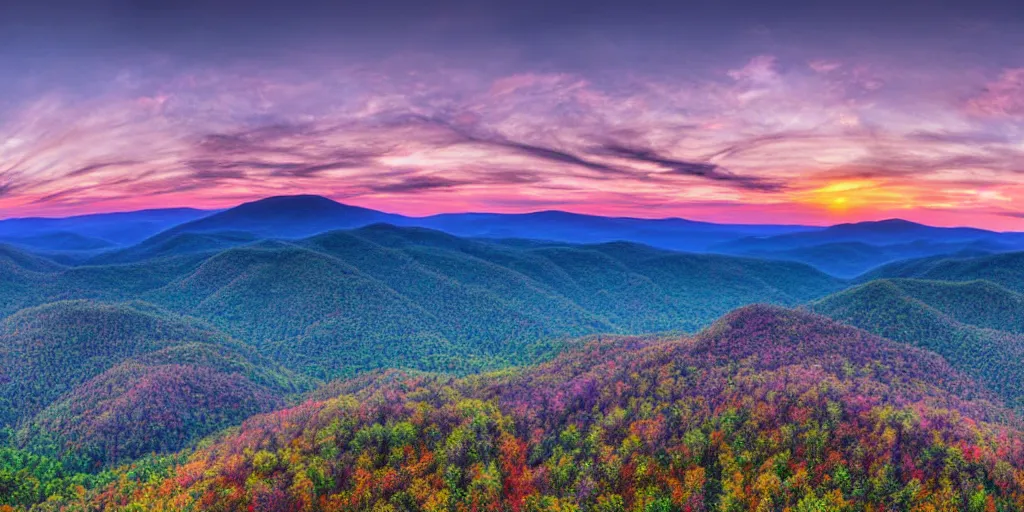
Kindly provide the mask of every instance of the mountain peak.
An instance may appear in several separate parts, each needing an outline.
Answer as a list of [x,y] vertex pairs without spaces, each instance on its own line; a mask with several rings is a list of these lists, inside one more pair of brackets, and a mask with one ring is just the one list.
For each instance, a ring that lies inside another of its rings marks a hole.
[[242,209],[306,209],[322,209],[357,208],[340,203],[324,196],[307,194],[299,195],[286,195],[272,196],[240,204],[227,211]]
[[892,218],[874,221],[865,221],[850,223],[844,223],[833,226],[833,228],[859,228],[876,229],[880,228],[895,229],[907,229],[930,228],[930,226],[898,218]]
[[350,229],[378,222],[393,221],[397,216],[370,209],[343,204],[323,196],[306,194],[274,196],[245,203],[213,215],[178,226],[164,233],[229,231],[244,231],[259,237],[282,238],[300,238],[335,229]]

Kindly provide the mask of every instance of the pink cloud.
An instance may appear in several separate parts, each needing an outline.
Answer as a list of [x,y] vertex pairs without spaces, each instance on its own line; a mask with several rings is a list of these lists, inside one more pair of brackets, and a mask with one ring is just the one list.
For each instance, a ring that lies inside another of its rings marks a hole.
[[736,81],[747,81],[756,84],[770,84],[776,82],[779,77],[776,67],[777,63],[776,57],[767,55],[761,55],[751,59],[747,64],[740,68],[730,70],[727,74]]
[[1014,117],[1019,118],[1024,117],[1024,68],[1005,69],[998,79],[987,84],[981,94],[969,100],[967,105],[968,111],[975,115],[999,117]]
[[[990,213],[1023,211],[1024,206],[1003,200],[1019,192],[1021,147],[974,116],[922,98],[908,85],[906,97],[873,85],[896,80],[884,71],[825,60],[789,67],[781,57],[763,55],[729,66],[726,75],[697,75],[680,80],[634,73],[609,79],[582,73],[505,70],[491,73],[424,59],[417,67],[406,61],[357,66],[317,63],[315,75],[244,66],[185,70],[161,83],[136,85],[81,102],[48,94],[0,122],[0,215],[55,214],[164,205],[228,206],[245,199],[284,193],[323,193],[359,205],[415,214],[465,210],[518,211],[562,207],[582,212],[645,216],[680,216],[719,221],[828,223],[887,215],[941,223],[964,222],[1007,229],[1024,223],[1019,217]],[[857,197],[827,197],[829,186],[857,180],[873,180]],[[1006,74],[985,93],[1000,98],[1017,94],[1021,75]],[[840,211],[821,206],[839,198],[861,206]],[[998,105],[1000,114],[1020,106],[978,98],[977,104]],[[907,198],[894,203],[893,193]]]
[[836,61],[824,59],[819,59],[808,62],[808,67],[815,71],[815,72],[825,74],[836,70],[843,66],[841,63]]

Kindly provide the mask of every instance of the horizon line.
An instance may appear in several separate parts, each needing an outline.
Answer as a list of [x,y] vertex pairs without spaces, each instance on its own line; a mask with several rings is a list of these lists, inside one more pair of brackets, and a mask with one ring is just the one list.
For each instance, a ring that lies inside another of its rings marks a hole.
[[328,196],[316,194],[284,194],[263,197],[247,201],[243,201],[226,207],[206,209],[193,206],[171,206],[159,208],[146,208],[134,210],[121,210],[101,211],[61,216],[32,216],[0,218],[0,222],[38,220],[61,220],[97,216],[180,210],[188,210],[208,212],[212,215],[233,209],[243,205],[274,198],[296,198],[305,197],[326,199],[340,205],[371,210],[381,213],[415,219],[424,219],[444,215],[527,215],[543,213],[561,213],[607,219],[624,219],[650,221],[662,221],[675,220],[724,226],[770,226],[820,228],[824,229],[837,226],[898,221],[939,229],[974,229],[996,233],[1024,233],[1024,230],[1018,231],[1009,230],[1003,231],[970,225],[938,226],[896,217],[874,220],[862,220],[834,223],[812,224],[737,222],[720,222],[675,216],[671,217],[653,217],[613,216],[554,209],[535,210],[519,212],[470,211],[454,212],[444,212],[425,215],[408,215],[380,209],[354,205],[340,201]]

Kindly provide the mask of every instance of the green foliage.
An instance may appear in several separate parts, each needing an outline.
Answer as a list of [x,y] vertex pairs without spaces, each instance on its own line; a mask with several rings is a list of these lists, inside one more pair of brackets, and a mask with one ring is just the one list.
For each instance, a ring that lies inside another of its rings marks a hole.
[[1024,407],[1024,335],[1018,334],[1024,326],[1024,296],[984,281],[974,281],[959,283],[898,279],[873,281],[809,304],[812,310],[887,338],[927,349],[943,356],[954,366],[996,391],[1008,404],[1020,410]]
[[252,238],[240,233],[208,233],[158,237],[127,251],[95,259],[93,264],[69,268],[53,267],[42,273],[18,268],[17,282],[7,311],[55,299],[144,300],[175,312],[202,319],[292,369],[319,378],[332,378],[384,367],[401,367],[460,373],[527,364],[552,356],[569,339],[597,332],[631,333],[698,330],[732,308],[755,302],[794,305],[839,289],[842,282],[801,264],[719,256],[676,253],[624,242],[584,246],[462,239],[431,230],[375,225],[351,231],[336,231],[293,242],[269,241],[246,243]]
[[65,301],[27,309],[4,320],[0,328],[0,367],[4,371],[0,384],[0,419],[5,426],[19,431],[7,441],[63,461],[66,468],[91,470],[140,457],[151,452],[165,453],[179,450],[199,438],[239,422],[253,414],[284,406],[284,396],[312,388],[313,380],[293,374],[203,322],[179,316],[145,303],[109,304],[87,301]]
[[864,282],[881,278],[912,278],[945,281],[965,281],[986,280],[1018,293],[1024,293],[1024,252],[1012,252],[983,256],[967,257],[939,256],[898,262],[883,266],[862,276],[859,280]]

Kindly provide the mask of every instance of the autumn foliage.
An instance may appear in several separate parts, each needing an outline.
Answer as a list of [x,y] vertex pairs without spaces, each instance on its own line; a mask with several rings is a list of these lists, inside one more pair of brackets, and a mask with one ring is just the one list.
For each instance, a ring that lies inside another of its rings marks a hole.
[[283,511],[352,510],[383,511],[704,511],[790,510],[795,511],[928,510],[1009,511],[1024,508],[1024,436],[1011,415],[983,390],[932,353],[891,342],[809,314],[756,306],[735,311],[693,339],[612,338],[597,340],[541,366],[460,379],[390,371],[362,378],[339,396],[256,417],[201,446],[180,463],[143,462],[114,472],[110,483],[78,496],[41,504],[43,510],[228,510]]

